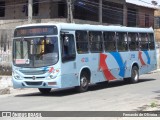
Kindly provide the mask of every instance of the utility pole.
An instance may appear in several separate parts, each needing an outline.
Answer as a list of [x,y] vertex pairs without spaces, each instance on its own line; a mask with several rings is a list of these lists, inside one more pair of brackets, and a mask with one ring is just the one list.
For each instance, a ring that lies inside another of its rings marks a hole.
[[73,15],[72,4],[72,0],[67,0],[67,22],[72,23],[73,23]]
[[99,22],[101,25],[103,21],[102,20],[102,0],[99,0]]
[[32,15],[33,11],[33,0],[28,0],[28,23],[32,23],[32,17],[33,13]]
[[127,7],[125,2],[123,5],[123,26],[127,26]]

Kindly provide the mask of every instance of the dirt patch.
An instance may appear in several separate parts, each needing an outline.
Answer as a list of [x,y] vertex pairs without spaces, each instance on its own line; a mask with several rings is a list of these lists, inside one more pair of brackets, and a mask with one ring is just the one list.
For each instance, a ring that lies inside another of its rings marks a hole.
[[0,95],[9,94],[10,94],[10,88],[4,88],[0,89]]
[[160,111],[160,102],[156,100],[153,100],[153,101],[146,105],[144,105],[140,107],[137,108],[136,111]]

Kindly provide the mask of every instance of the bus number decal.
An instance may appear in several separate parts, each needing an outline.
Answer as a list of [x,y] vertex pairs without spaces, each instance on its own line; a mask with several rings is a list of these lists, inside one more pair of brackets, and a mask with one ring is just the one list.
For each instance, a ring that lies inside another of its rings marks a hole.
[[87,62],[89,62],[89,59],[87,58],[82,58],[81,61],[82,63]]
[[131,54],[131,59],[133,58],[137,58],[135,57],[136,55],[135,54]]

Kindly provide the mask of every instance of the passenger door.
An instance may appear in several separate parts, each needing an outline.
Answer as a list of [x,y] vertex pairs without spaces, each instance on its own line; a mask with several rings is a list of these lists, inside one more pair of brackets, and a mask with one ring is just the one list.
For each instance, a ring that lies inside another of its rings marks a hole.
[[62,77],[61,81],[62,87],[70,87],[78,85],[78,78],[76,72],[76,58],[75,41],[75,36],[74,32],[67,32],[69,31],[61,33],[61,58],[62,64],[61,68],[62,74],[61,78]]

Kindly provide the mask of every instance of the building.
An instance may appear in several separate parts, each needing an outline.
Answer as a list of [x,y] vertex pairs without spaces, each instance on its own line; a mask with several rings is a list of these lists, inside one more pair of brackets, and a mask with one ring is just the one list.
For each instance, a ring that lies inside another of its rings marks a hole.
[[[12,48],[11,44],[13,32],[14,28],[19,25],[31,23],[37,23],[54,21],[55,22],[72,22],[84,24],[93,24],[116,25],[121,25],[135,27],[154,27],[154,10],[158,8],[151,3],[147,3],[142,0],[0,0],[0,57],[0,69],[0,73],[6,72],[6,66],[11,66],[11,52]],[[10,71],[10,67],[8,67],[7,70]]]
[[[24,21],[27,21],[28,17],[28,12],[31,10],[28,10],[29,2],[27,1],[32,1],[33,15],[32,13],[33,22],[44,22],[56,20],[58,19],[58,21],[67,22],[66,19],[68,16],[68,2],[71,1],[71,8],[73,12],[73,16],[75,24],[76,23],[86,23],[99,24],[115,24],[128,26],[143,27],[149,27],[154,26],[154,11],[156,8],[156,6],[149,3],[145,3],[144,1],[138,0],[84,0],[0,0],[0,21],[2,27],[3,27],[2,23],[18,22],[18,25],[20,20],[22,24],[27,22]],[[93,23],[96,22],[98,23]]]
[[155,13],[155,32],[157,43],[158,41],[160,46],[160,10],[156,10]]

